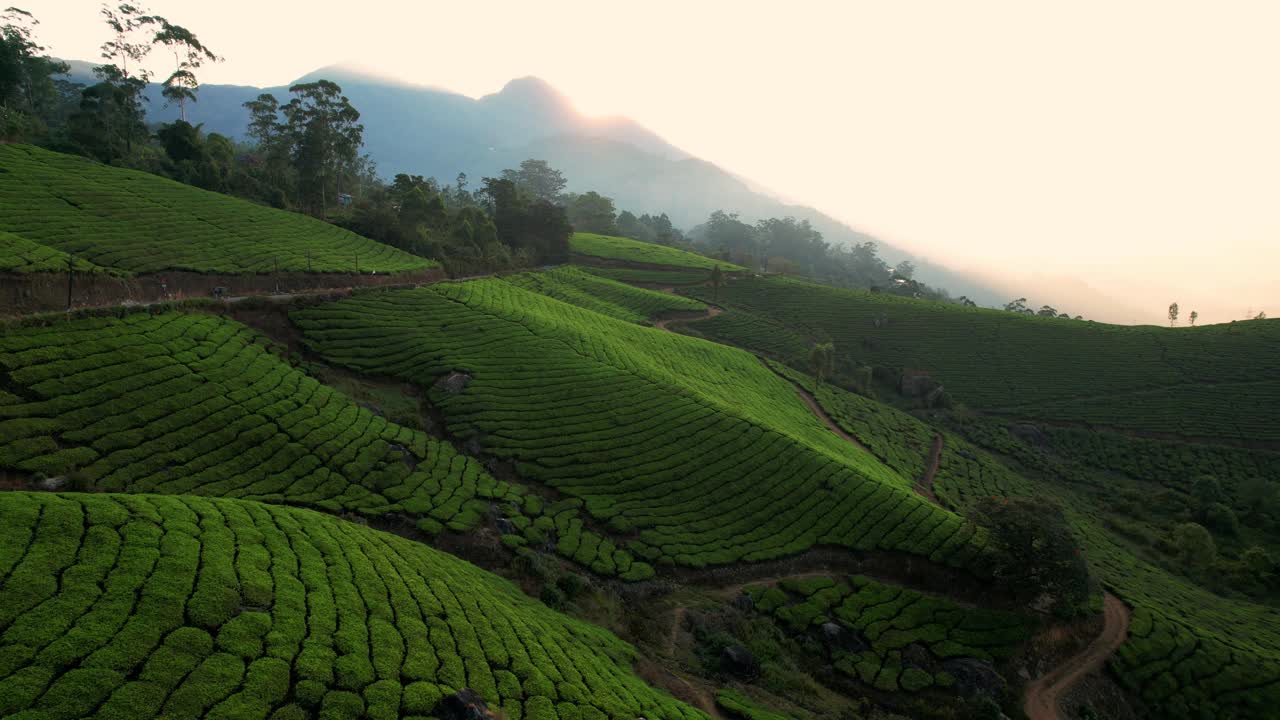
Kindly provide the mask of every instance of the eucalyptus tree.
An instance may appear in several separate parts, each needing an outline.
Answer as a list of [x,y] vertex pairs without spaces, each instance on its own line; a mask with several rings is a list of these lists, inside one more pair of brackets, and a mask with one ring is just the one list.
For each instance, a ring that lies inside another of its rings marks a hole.
[[170,104],[175,103],[179,106],[180,120],[186,121],[185,107],[187,102],[195,102],[199,85],[195,72],[206,62],[217,62],[221,60],[215,53],[200,42],[196,35],[186,28],[169,22],[163,18],[155,17],[154,20],[160,24],[160,29],[155,35],[152,42],[166,47],[174,55],[175,69],[163,83],[162,94]]
[[343,173],[353,171],[358,167],[360,149],[363,143],[363,125],[359,124],[360,114],[343,94],[341,87],[332,81],[322,79],[314,82],[298,84],[289,89],[295,98],[281,108],[285,119],[284,131],[292,147],[293,160],[307,204],[314,212],[318,206],[320,216],[327,214],[328,196],[331,185],[336,189]]

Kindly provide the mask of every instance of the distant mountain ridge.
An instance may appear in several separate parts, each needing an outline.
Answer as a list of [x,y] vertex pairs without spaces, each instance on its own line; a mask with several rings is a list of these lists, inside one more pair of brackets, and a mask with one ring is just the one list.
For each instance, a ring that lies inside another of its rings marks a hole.
[[[790,204],[752,188],[748,183],[710,162],[692,156],[631,119],[616,117],[599,119],[585,117],[556,89],[536,76],[510,80],[500,91],[476,99],[450,91],[391,80],[346,67],[332,66],[312,71],[295,82],[308,82],[323,78],[337,82],[363,117],[366,150],[386,178],[401,172],[435,177],[448,184],[462,171],[475,182],[529,158],[543,159],[564,172],[571,191],[596,190],[614,198],[619,208],[641,213],[667,213],[677,226],[688,229],[704,221],[713,210],[739,213],[745,221],[788,216],[809,220],[830,242],[844,245],[876,239],[808,206]],[[249,119],[243,103],[266,91],[285,101],[289,86],[265,87],[203,85],[197,103],[188,106],[188,119],[206,130],[242,139]],[[983,282],[932,263],[877,240],[887,261],[914,260],[920,280],[988,305],[1002,304],[1006,299]],[[177,118],[177,108],[167,107],[155,83],[148,90],[148,121],[169,122]],[[74,62],[71,75],[81,82],[92,82],[91,63]]]

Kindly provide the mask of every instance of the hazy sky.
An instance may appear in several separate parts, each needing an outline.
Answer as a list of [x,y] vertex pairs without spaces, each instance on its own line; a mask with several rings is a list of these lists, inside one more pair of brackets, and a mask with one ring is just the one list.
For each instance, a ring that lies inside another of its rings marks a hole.
[[[1045,297],[1059,278],[1073,277],[1148,314],[1114,319],[1160,322],[1170,300],[1199,310],[1203,321],[1225,321],[1263,308],[1280,317],[1280,2],[1080,1],[796,2],[707,1],[471,2],[152,0],[150,9],[192,29],[227,61],[201,72],[203,82],[279,85],[326,64],[355,63],[386,75],[476,96],[496,91],[511,78],[537,74],[565,93],[585,114],[630,116],[688,151],[934,260],[997,277],[1034,301],[1050,298],[1072,312],[1100,310],[1069,306],[1078,294]],[[106,32],[90,0],[16,0],[43,20],[40,37],[59,56],[92,59]]]

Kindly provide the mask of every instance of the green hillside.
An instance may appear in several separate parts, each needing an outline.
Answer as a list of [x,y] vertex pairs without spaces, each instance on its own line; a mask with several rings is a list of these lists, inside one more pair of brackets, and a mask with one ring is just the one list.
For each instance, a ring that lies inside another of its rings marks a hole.
[[[1008,657],[1029,637],[1034,624],[1032,618],[1005,611],[970,608],[942,598],[881,583],[860,575],[849,578],[819,576],[782,581],[776,586],[756,585],[745,590],[753,601],[753,610],[772,615],[793,632],[801,632],[833,622],[867,640],[871,645],[861,651],[837,650],[833,659],[837,671],[882,691],[915,693],[931,688],[949,689],[956,681],[940,664],[944,659],[960,657],[989,660]],[[904,661],[902,652],[910,646],[926,649],[925,656]]]
[[711,270],[717,265],[724,271],[740,271],[745,269],[736,265],[675,248],[621,237],[584,233],[575,233],[570,240],[570,249],[573,254],[601,260],[688,269]]
[[705,716],[644,684],[632,671],[633,650],[610,633],[551,611],[506,581],[424,545],[315,512],[236,500],[144,495],[8,493],[0,505],[0,716],[52,720],[87,718],[383,718],[439,716],[440,698],[468,686],[511,720],[571,720],[634,717],[694,719]]
[[[803,368],[810,341],[832,340],[843,363],[928,372],[955,399],[975,409],[1019,416],[1086,423],[1156,432],[1262,441],[1280,441],[1274,408],[1280,405],[1280,321],[1254,321],[1194,328],[1136,327],[1037,317],[827,287],[780,278],[738,279],[721,289],[720,303],[731,311],[696,326],[703,336],[769,352]],[[710,300],[711,289],[698,287],[686,291],[699,299]]]
[[[474,528],[493,501],[507,500],[505,514],[522,532],[505,541],[513,547],[544,540],[548,529],[580,522],[579,503],[543,503],[523,485],[496,480],[476,461],[420,431],[395,424],[279,359],[261,335],[234,321],[209,315],[171,313],[157,316],[138,314],[122,319],[93,319],[12,330],[0,338],[0,469],[55,477],[73,474],[82,489],[244,498],[380,516],[395,513],[413,515],[424,532]],[[582,561],[600,573],[638,579],[652,575],[652,568],[621,549]]]
[[[1017,469],[954,433],[943,431],[944,442],[934,488],[941,502],[963,512],[985,498],[1009,496],[1051,496],[1066,507],[1096,575],[1135,611],[1130,638],[1111,663],[1122,684],[1169,717],[1194,717],[1202,711],[1218,716],[1261,717],[1280,700],[1280,626],[1273,609],[1201,586],[1146,559],[1147,551],[1116,531],[1117,507],[1127,495],[1124,479],[1111,473],[1126,472],[1133,478],[1189,490],[1190,479],[1212,472],[1235,497],[1248,477],[1273,477],[1280,468],[1280,454],[1230,448],[1166,443],[1070,429],[1047,431],[1053,442],[1053,453],[1029,446],[1008,434],[1001,423],[974,419],[963,423],[975,436],[1015,461]],[[887,463],[905,473],[916,470],[936,430],[908,414],[829,385],[818,387],[802,373],[780,370],[813,390],[825,411]],[[851,658],[847,672],[867,675],[873,685],[892,648],[885,648],[874,657]],[[830,590],[814,596],[822,607],[812,610],[813,600],[788,613],[794,617],[815,618],[840,611]],[[1137,502],[1151,504],[1158,496],[1149,488],[1133,488]],[[1097,486],[1108,487],[1108,494],[1098,494]]]
[[679,296],[637,288],[585,272],[579,268],[571,266],[548,271],[526,273],[505,277],[507,282],[543,295],[629,322],[642,323],[662,313],[701,311],[707,309],[703,303]]
[[391,273],[435,267],[436,262],[412,255],[307,216],[263,207],[221,194],[204,191],[151,174],[111,167],[77,156],[56,153],[29,146],[0,144],[0,230],[26,241],[23,246],[0,238],[0,269],[45,270],[44,262],[9,265],[8,254],[32,255],[31,242],[85,259],[97,265],[133,273],[184,270],[207,273],[257,273],[286,271]]
[[[66,272],[70,255],[46,245],[6,232],[0,232],[0,272],[21,273],[46,272]],[[109,270],[89,262],[77,256],[73,261],[74,271],[81,273],[110,272]]]
[[[971,527],[910,491],[912,482],[828,430],[800,400],[792,385],[743,351],[624,322],[494,279],[367,295],[299,311],[293,315],[312,347],[328,359],[359,371],[394,376],[429,386],[445,373],[462,371],[473,378],[462,394],[431,391],[452,432],[479,444],[487,454],[514,460],[522,476],[583,500],[588,514],[621,532],[640,531],[627,546],[644,559],[698,566],[780,557],[819,544],[906,550],[961,566],[970,562],[982,543]],[[560,540],[574,550],[574,529]]]

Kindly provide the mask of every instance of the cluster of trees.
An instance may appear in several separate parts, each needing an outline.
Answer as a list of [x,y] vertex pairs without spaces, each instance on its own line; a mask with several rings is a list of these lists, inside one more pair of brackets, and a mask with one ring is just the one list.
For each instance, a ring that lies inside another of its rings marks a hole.
[[805,276],[809,279],[839,286],[861,288],[904,296],[946,301],[953,301],[945,291],[930,287],[914,278],[915,266],[908,260],[892,266],[880,257],[877,244],[871,241],[847,246],[832,245],[807,221],[792,217],[763,219],[753,224],[745,223],[738,214],[717,210],[711,214],[706,222],[692,229],[689,234],[692,249],[762,272]]
[[1023,298],[1018,298],[1006,304],[1003,309],[1008,312],[1045,317],[1081,320],[1084,318],[1079,315],[1072,317],[1069,313],[1061,312],[1055,308],[1047,304],[1043,305],[1037,310],[1027,305],[1027,300],[1024,296]]
[[131,165],[146,164],[151,138],[144,121],[145,90],[153,76],[144,63],[153,50],[160,48],[173,56],[173,69],[162,83],[162,96],[185,117],[187,104],[196,100],[199,85],[196,73],[206,63],[221,60],[188,29],[133,3],[103,4],[99,13],[107,29],[107,38],[100,47],[103,63],[93,69],[97,82],[87,87],[65,79],[69,66],[46,55],[34,32],[39,23],[30,13],[11,7],[0,16],[0,98],[4,102],[3,133],[7,139],[37,139],[56,149],[84,154],[109,163]]

